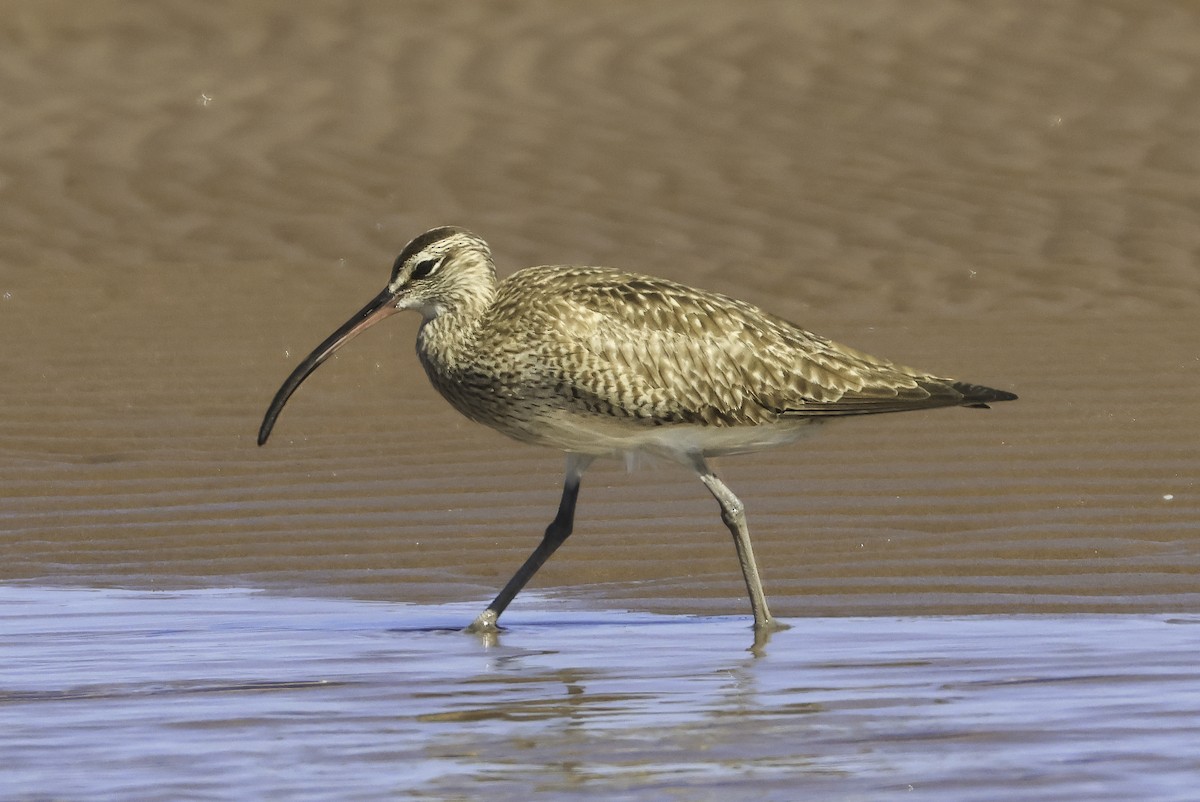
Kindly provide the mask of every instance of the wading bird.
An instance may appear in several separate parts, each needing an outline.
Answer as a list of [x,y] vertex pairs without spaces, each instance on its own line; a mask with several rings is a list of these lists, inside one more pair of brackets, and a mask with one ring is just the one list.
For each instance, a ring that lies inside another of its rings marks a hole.
[[976,407],[1017,398],[1013,393],[927,374],[868,355],[809,332],[742,301],[657,278],[601,267],[531,266],[499,282],[489,247],[481,238],[461,228],[441,226],[416,237],[398,255],[386,288],[303,360],[278,390],[262,422],[257,443],[265,443],[286,401],[311,372],[354,336],[397,311],[416,310],[424,317],[417,338],[417,353],[434,388],[462,414],[520,441],[552,447],[567,453],[566,474],[558,511],[537,548],[468,630],[493,632],[504,609],[571,533],[581,476],[594,459],[643,453],[659,456],[693,469],[718,502],[724,523],[732,533],[758,632],[775,627],[763,590],[741,502],[709,468],[707,457],[755,451],[796,440],[806,430],[828,418],[956,406]]

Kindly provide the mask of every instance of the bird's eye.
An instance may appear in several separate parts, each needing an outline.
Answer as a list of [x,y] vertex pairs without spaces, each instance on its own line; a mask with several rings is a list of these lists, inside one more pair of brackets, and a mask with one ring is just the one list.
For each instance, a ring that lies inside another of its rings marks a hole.
[[439,260],[435,259],[428,259],[418,262],[415,266],[411,274],[411,279],[423,279],[429,276],[439,264]]

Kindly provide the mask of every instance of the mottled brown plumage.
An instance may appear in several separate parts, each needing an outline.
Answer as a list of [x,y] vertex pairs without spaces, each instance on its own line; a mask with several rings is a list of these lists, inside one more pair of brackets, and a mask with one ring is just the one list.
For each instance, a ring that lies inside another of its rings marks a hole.
[[954,406],[984,407],[990,402],[1016,399],[1014,394],[923,373],[837,344],[739,300],[660,279],[607,268],[550,266],[526,268],[499,282],[486,242],[460,228],[433,228],[410,243],[397,258],[388,287],[302,362],[279,390],[263,422],[258,442],[265,442],[284,403],[309,373],[355,334],[396,311],[415,308],[425,316],[417,340],[417,353],[433,385],[461,413],[519,440],[553,447],[568,452],[568,469],[560,511],[539,548],[472,628],[492,630],[501,611],[570,532],[580,475],[594,457],[654,453],[694,468],[716,498],[737,545],[758,628],[771,626],[739,501],[707,467],[705,457],[754,450],[797,439],[810,424],[832,417]]

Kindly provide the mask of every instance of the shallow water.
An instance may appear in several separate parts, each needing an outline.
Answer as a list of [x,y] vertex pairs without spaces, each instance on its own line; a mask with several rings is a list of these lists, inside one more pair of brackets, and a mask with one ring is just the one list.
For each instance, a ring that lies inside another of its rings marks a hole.
[[5,798],[114,800],[270,798],[313,800],[530,798],[873,799],[914,791],[908,798],[956,800],[1126,799],[1191,800],[1200,766],[1200,670],[1195,659],[1198,617],[1132,615],[804,618],[771,637],[755,657],[746,618],[669,616],[601,610],[560,610],[549,598],[529,598],[492,645],[457,630],[475,611],[464,605],[426,606],[290,597],[238,589],[177,592],[140,592],[11,586],[0,588],[0,750],[5,756]]

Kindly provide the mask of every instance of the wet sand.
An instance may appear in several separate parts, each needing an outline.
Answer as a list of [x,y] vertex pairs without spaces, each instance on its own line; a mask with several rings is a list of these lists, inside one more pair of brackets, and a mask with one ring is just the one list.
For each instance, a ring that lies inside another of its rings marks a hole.
[[[555,5],[129,3],[101,10],[64,3],[13,5],[0,23],[0,194],[0,591],[8,593],[0,700],[36,691],[71,696],[71,705],[44,705],[31,744],[68,749],[80,718],[103,717],[107,702],[76,694],[91,659],[99,682],[120,682],[107,654],[161,667],[161,683],[224,688],[224,672],[180,671],[130,619],[180,617],[186,650],[213,650],[207,616],[242,611],[264,643],[252,682],[308,682],[332,658],[331,676],[359,677],[416,651],[430,676],[467,661],[429,690],[450,700],[504,653],[424,628],[466,624],[532,548],[557,504],[562,459],[461,420],[429,387],[413,353],[416,319],[393,318],[324,366],[291,401],[266,449],[253,440],[269,397],[299,358],[382,287],[397,249],[432,224],[465,224],[490,241],[503,274],[532,263],[575,262],[624,266],[739,296],[857,348],[1022,396],[989,411],[949,410],[838,423],[792,448],[720,461],[717,469],[745,502],[773,611],[794,624],[755,664],[742,653],[748,607],[730,540],[703,485],[673,466],[598,464],[585,478],[574,536],[512,608],[520,649],[558,655],[530,670],[582,670],[663,693],[700,660],[715,673],[736,663],[769,688],[799,668],[888,647],[887,631],[940,634],[900,714],[920,720],[945,664],[986,652],[986,684],[1025,674],[1050,683],[1067,669],[1020,662],[1067,637],[1112,670],[1059,688],[1063,701],[1113,698],[1106,715],[1159,717],[1162,698],[1178,699],[1168,732],[1106,764],[1102,746],[1078,746],[1069,727],[1045,733],[1081,767],[1060,785],[1000,786],[983,757],[938,769],[944,798],[1062,798],[1096,783],[1119,792],[1157,766],[1185,767],[1200,728],[1193,674],[1126,684],[1114,678],[1146,639],[1147,655],[1179,653],[1200,602],[1200,445],[1194,414],[1200,391],[1200,228],[1197,224],[1200,16],[1185,5],[880,3],[828,4],[615,3],[591,12]],[[572,740],[569,712],[505,731],[486,759],[506,763],[500,799],[531,796],[544,760],[592,765],[580,789],[648,799],[671,785],[679,755],[644,753],[645,783],[603,785],[610,757]],[[684,771],[689,798],[729,798],[730,765],[749,797],[781,793],[798,765],[763,750],[763,722],[737,704],[720,708],[722,756]],[[130,685],[144,719],[127,744],[131,788],[164,777],[142,745],[182,736],[150,668]],[[412,794],[467,799],[492,786],[488,768],[448,768],[435,753],[400,752],[431,772]],[[621,621],[662,641],[664,673],[593,649]],[[20,794],[125,799],[120,785],[60,787],[25,752]],[[825,775],[824,799],[889,788],[879,766],[850,762]],[[360,667],[338,621],[304,625],[309,610],[351,615],[348,627],[383,653]],[[990,691],[957,713],[960,735],[1007,709]],[[317,706],[366,716],[370,693],[335,693]],[[439,744],[458,743],[450,702],[431,706]],[[624,750],[654,716],[638,709],[609,747]],[[711,727],[703,694],[672,700],[690,721]],[[808,705],[807,696],[749,692],[755,706]],[[866,702],[861,726],[889,727],[889,713]],[[547,751],[520,762],[518,740],[536,735]],[[224,692],[187,697],[219,715]],[[1006,659],[988,639],[1026,638]],[[63,635],[52,619],[91,621]],[[284,749],[274,764],[313,762]],[[274,738],[272,718],[246,737]]]

